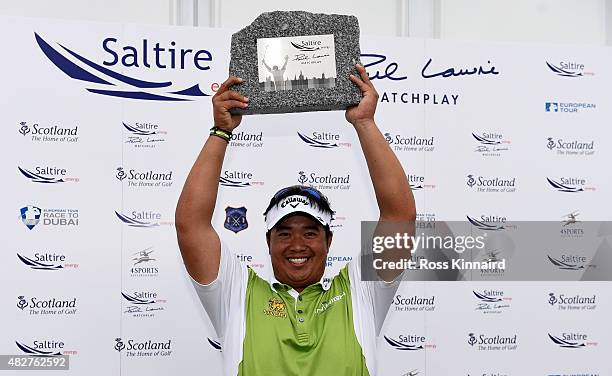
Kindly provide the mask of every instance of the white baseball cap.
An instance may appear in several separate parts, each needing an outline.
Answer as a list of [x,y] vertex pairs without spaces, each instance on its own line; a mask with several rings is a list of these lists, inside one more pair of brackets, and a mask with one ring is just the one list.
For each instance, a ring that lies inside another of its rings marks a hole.
[[332,213],[326,212],[320,209],[319,205],[314,200],[302,195],[292,195],[284,198],[269,210],[265,217],[266,226],[268,231],[272,229],[277,223],[290,214],[295,213],[301,213],[308,214],[324,226],[329,226],[332,220]]

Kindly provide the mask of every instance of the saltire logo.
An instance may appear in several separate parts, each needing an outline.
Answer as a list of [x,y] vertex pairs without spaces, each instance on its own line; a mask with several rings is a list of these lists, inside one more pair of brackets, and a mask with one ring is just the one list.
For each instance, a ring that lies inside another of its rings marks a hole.
[[129,302],[133,304],[142,305],[148,304],[152,304],[156,303],[155,300],[148,299],[144,299],[133,296],[122,292],[121,295]]
[[423,349],[423,345],[412,345],[400,342],[386,336],[384,336],[385,339],[390,346],[398,350],[406,350],[410,351]]
[[222,177],[220,177],[219,181],[222,186],[231,187],[248,187],[252,185],[248,182],[242,182]]
[[548,260],[553,264],[561,269],[566,270],[579,270],[584,269],[584,265],[572,264],[568,263],[552,257],[548,255],[547,256]]
[[[71,60],[54,48],[35,32],[35,38],[38,45],[47,58],[65,74],[74,79],[91,83],[102,88],[85,88],[89,92],[109,96],[143,100],[166,101],[190,101],[196,98],[209,95],[202,92],[197,84],[182,90],[158,93],[160,89],[168,90],[172,84],[172,81],[159,82],[146,81],[124,75],[100,65],[58,43],[61,48],[75,59],[92,70],[95,74],[84,68]],[[118,81],[122,88],[112,81]]]
[[24,168],[22,168],[18,166],[19,171],[27,178],[34,182],[39,183],[60,183],[64,182],[64,180],[55,178],[46,177],[42,175],[32,172]]
[[159,223],[142,221],[137,220],[129,217],[116,211],[115,212],[116,216],[123,222],[129,226],[134,227],[152,227],[159,226]]
[[142,136],[146,136],[153,135],[157,134],[157,132],[153,131],[142,130],[135,127],[129,125],[124,122],[122,122],[123,126],[130,132],[136,135]]
[[19,254],[17,254],[17,256],[21,262],[33,269],[40,270],[56,270],[63,269],[62,265],[47,264],[40,262]]
[[15,341],[16,344],[19,349],[28,355],[38,357],[50,357],[61,356],[62,354],[61,352],[47,351],[45,351],[38,349],[32,347]]
[[309,52],[316,51],[320,49],[320,47],[306,46],[307,45],[291,42],[290,42],[293,47],[301,51]]
[[574,71],[569,71],[565,69],[563,69],[555,65],[548,62],[546,62],[546,64],[550,70],[557,74],[557,75],[567,77],[579,77],[583,76],[582,72]]
[[558,182],[552,179],[548,178],[547,179],[548,183],[553,187],[559,191],[564,192],[575,193],[584,191],[584,189],[582,188],[574,187],[564,184]]
[[469,217],[471,216],[466,216],[469,222],[473,225],[479,229],[484,230],[492,230],[494,231],[499,230],[503,230],[504,228],[503,226],[499,225],[488,224],[488,223]]
[[549,333],[548,334],[549,338],[555,343],[561,347],[566,348],[580,348],[585,347],[585,343],[572,342],[562,339],[556,336],[554,336]]
[[472,136],[478,141],[482,144],[489,145],[497,145],[501,144],[501,141],[490,140],[484,137],[477,135],[474,133],[472,133]]
[[473,291],[473,294],[480,300],[484,302],[495,303],[493,302],[498,302],[502,301],[502,299],[498,297],[491,297],[483,293],[478,293],[480,292]]
[[297,132],[298,136],[308,145],[312,147],[323,148],[334,148],[338,147],[338,143],[331,143],[319,141],[315,139],[302,134],[299,132]]
[[219,351],[222,351],[222,347],[220,342],[218,341],[213,340],[207,337],[208,343],[215,349]]

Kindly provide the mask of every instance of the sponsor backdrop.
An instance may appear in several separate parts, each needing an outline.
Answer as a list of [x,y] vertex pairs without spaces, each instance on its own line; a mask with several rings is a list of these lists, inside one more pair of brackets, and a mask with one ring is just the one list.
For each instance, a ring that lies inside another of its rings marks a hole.
[[[227,76],[231,30],[49,21],[40,19],[3,18],[0,27],[4,57],[0,62],[3,78],[0,150],[5,181],[0,220],[5,243],[0,262],[2,312],[0,354],[70,355],[71,375],[219,375],[223,338],[217,338],[185,274],[175,237],[174,210],[183,182],[212,125],[210,97]],[[362,59],[381,96],[376,121],[405,168],[414,190],[420,220],[470,220],[475,226],[504,231],[504,221],[552,220],[571,236],[580,236],[580,221],[609,219],[610,175],[607,170],[612,154],[605,142],[609,137],[612,51],[608,48],[499,44],[396,38],[362,38]],[[380,375],[612,375],[609,322],[611,287],[610,282],[406,282],[399,288],[380,338]],[[239,259],[264,275],[270,272],[262,213],[271,195],[281,187],[298,183],[315,185],[329,197],[337,213],[333,246],[328,259],[329,275],[358,255],[360,221],[377,219],[376,203],[356,135],[341,111],[245,117],[235,133],[224,164],[215,223],[217,230]],[[559,256],[551,269],[574,262],[571,251]]]

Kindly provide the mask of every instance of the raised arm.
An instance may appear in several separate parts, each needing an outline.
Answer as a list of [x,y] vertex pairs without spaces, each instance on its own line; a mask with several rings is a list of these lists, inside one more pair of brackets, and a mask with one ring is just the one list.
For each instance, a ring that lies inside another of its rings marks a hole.
[[[187,178],[179,199],[175,214],[175,219],[178,242],[186,268],[193,279],[202,284],[208,284],[216,279],[219,267],[220,257],[220,240],[211,223],[212,218],[216,203],[220,174],[228,142],[219,137],[210,135],[198,156]],[[229,90],[229,87],[243,81],[236,77],[230,77],[221,86],[212,99],[214,123],[216,127],[229,132],[233,131],[241,122],[241,116],[231,115],[228,110],[236,107],[243,108],[247,106],[248,98]]]
[[345,117],[353,125],[357,133],[366,161],[376,197],[380,213],[379,221],[414,221],[416,217],[416,211],[414,199],[409,183],[403,168],[396,156],[391,149],[374,121],[374,116],[378,99],[378,95],[363,66],[358,64],[356,67],[361,77],[350,76],[351,80],[362,90],[363,97],[359,105],[347,109]]

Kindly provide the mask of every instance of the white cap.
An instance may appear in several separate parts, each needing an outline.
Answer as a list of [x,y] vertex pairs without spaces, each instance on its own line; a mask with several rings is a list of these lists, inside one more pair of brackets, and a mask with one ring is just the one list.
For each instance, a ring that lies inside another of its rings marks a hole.
[[276,224],[289,214],[299,212],[307,214],[311,216],[324,226],[329,226],[332,219],[332,214],[321,210],[317,204],[312,200],[305,196],[299,195],[293,195],[282,199],[279,203],[271,208],[265,217],[266,225],[268,231],[273,228]]

